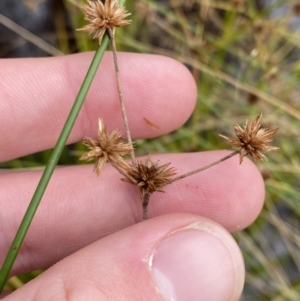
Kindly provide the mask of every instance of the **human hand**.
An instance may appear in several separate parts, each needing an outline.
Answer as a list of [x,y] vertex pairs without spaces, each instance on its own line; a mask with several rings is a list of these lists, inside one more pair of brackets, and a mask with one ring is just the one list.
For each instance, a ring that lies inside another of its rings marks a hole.
[[[238,159],[234,157],[210,169],[166,186],[165,193],[153,193],[149,206],[149,220],[142,222],[142,209],[137,188],[121,181],[116,170],[107,165],[98,179],[89,165],[57,168],[52,178],[13,268],[12,275],[52,266],[40,276],[5,298],[6,301],[18,300],[102,300],[182,300],[186,301],[203,300],[238,300],[243,286],[244,276],[244,265],[239,248],[225,229],[231,232],[243,229],[255,219],[261,209],[264,198],[264,185],[259,172],[249,159],[239,166]],[[34,59],[4,60],[0,61],[0,96],[1,110],[0,127],[1,147],[0,160],[4,161],[53,147],[57,139],[92,58],[91,52],[62,57]],[[192,112],[196,99],[196,89],[193,79],[185,67],[173,60],[158,56],[119,53],[122,85],[131,131],[133,138],[155,137],[170,132],[184,123]],[[68,141],[72,143],[80,140],[85,136],[96,136],[98,116],[103,118],[109,130],[122,130],[123,126],[115,80],[112,57],[108,52],[105,57]],[[0,228],[0,262],[2,262],[41,176],[42,171],[24,171],[20,172],[1,173],[0,198],[1,209]],[[225,150],[188,154],[169,154],[153,156],[163,163],[171,162],[179,174],[204,165],[224,156]],[[144,118],[158,127],[149,127]]]

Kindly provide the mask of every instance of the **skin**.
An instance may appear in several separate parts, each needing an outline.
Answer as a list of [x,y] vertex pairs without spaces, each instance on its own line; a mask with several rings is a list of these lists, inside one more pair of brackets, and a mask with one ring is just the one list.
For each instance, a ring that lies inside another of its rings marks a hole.
[[[238,165],[238,157],[234,157],[210,169],[167,186],[164,193],[156,193],[150,198],[149,213],[150,219],[142,222],[142,210],[137,189],[133,186],[118,180],[122,177],[108,164],[97,179],[90,165],[60,167],[55,171],[12,271],[11,276],[42,268],[49,268],[44,274],[3,299],[6,300],[170,300],[160,286],[158,271],[169,270],[179,283],[177,292],[179,301],[185,289],[176,270],[172,270],[175,263],[169,262],[174,250],[174,258],[179,258],[177,252],[192,241],[199,241],[199,256],[203,261],[193,273],[198,274],[196,286],[203,287],[201,296],[190,296],[188,300],[239,300],[243,288],[244,270],[241,253],[229,233],[243,229],[252,223],[261,210],[264,198],[264,184],[259,172],[250,160],[245,159],[242,165]],[[59,134],[92,58],[92,52],[52,58],[0,60],[0,130],[1,144],[0,161],[6,161],[53,147]],[[177,129],[188,119],[195,106],[197,93],[193,78],[185,67],[172,59],[160,56],[119,53],[122,84],[129,122],[133,139],[156,137]],[[123,129],[111,52],[105,56],[67,143],[79,142],[84,136],[97,137],[97,117],[102,117],[109,131]],[[3,261],[41,175],[41,170],[0,173],[0,236],[0,263]],[[161,163],[171,162],[179,174],[207,164],[229,153],[225,150],[184,154],[168,154],[152,156],[154,160],[159,159]],[[212,253],[213,259],[222,258],[221,264],[213,266],[209,257]],[[172,237],[177,237],[183,242],[176,247],[172,247]],[[214,279],[207,283],[205,279]],[[188,258],[183,262],[188,265]]]

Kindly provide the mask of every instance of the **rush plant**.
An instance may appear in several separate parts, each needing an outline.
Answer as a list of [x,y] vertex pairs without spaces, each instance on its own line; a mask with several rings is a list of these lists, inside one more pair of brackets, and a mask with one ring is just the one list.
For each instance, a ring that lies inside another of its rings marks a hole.
[[[104,116],[99,116],[98,125],[98,139],[86,137],[83,142],[89,149],[87,153],[81,156],[81,160],[95,160],[94,171],[98,177],[108,161],[123,177],[123,181],[136,186],[139,191],[143,210],[143,220],[148,218],[148,206],[152,194],[156,192],[162,192],[165,186],[214,166],[238,154],[240,165],[245,156],[250,156],[257,161],[267,160],[263,153],[279,149],[269,144],[278,130],[261,127],[261,112],[254,120],[247,122],[244,127],[237,125],[233,128],[237,138],[230,138],[220,135],[232,146],[237,149],[228,155],[206,165],[181,175],[176,175],[176,169],[172,166],[171,162],[163,164],[152,159],[150,153],[145,160],[136,159],[134,144],[131,138],[130,129],[130,121],[127,117],[126,110],[126,95],[123,95],[120,77],[120,69],[115,42],[115,30],[119,27],[130,24],[131,20],[127,19],[130,14],[123,6],[125,0],[107,0],[103,3],[99,0],[92,1],[88,0],[86,5],[82,7],[86,20],[90,23],[78,30],[86,32],[99,41],[99,45],[67,120],[39,183],[14,239],[0,271],[0,290],[1,292],[19,251],[54,170],[84,101],[102,58],[105,50],[110,42],[112,47],[116,78],[121,110],[126,134],[126,139],[116,130],[109,134],[103,120]],[[127,157],[131,157],[131,162],[126,161]]]

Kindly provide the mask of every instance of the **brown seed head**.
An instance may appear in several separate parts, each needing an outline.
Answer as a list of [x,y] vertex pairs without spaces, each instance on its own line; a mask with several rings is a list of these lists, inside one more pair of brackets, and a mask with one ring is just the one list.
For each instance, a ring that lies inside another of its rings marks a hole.
[[221,135],[220,136],[227,140],[228,143],[234,147],[240,148],[239,152],[240,156],[240,165],[242,162],[244,157],[248,155],[252,156],[256,161],[260,161],[267,160],[266,156],[261,152],[266,152],[279,149],[280,148],[268,145],[268,143],[272,141],[272,139],[277,132],[278,128],[273,130],[266,128],[262,128],[260,122],[262,116],[261,112],[254,120],[249,122],[248,123],[248,119],[243,129],[238,125],[234,126],[234,130],[237,137],[237,139],[231,139],[225,136]]
[[147,194],[149,195],[156,191],[163,192],[162,189],[165,185],[169,184],[169,180],[176,174],[174,168],[168,168],[170,163],[165,164],[163,165],[159,165],[159,161],[155,162],[151,161],[151,155],[143,162],[141,161],[135,166],[130,165],[130,169],[127,170],[127,172],[130,177],[121,179],[124,181],[133,184],[137,185],[141,191],[143,196]]
[[88,161],[96,159],[94,170],[98,176],[99,176],[102,169],[107,161],[110,161],[112,165],[116,165],[121,168],[128,169],[128,164],[123,160],[122,156],[130,154],[133,148],[131,144],[126,142],[118,131],[114,131],[108,135],[106,128],[103,123],[103,122],[100,118],[98,121],[98,140],[93,139],[88,137],[84,138],[83,142],[90,150],[89,152],[81,156],[79,160],[86,160]]
[[82,9],[85,15],[85,20],[89,21],[90,23],[82,28],[78,29],[80,31],[85,31],[89,34],[93,34],[93,39],[98,38],[100,45],[105,32],[108,28],[112,28],[124,26],[129,24],[132,20],[123,20],[131,14],[123,7],[119,6],[118,0],[106,0],[104,4],[99,0],[92,1],[88,0],[88,4],[82,7]]

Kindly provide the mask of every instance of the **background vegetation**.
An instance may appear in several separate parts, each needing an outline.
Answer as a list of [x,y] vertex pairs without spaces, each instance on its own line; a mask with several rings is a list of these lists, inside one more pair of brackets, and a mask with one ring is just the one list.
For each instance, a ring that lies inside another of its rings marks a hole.
[[[126,6],[132,13],[133,24],[117,31],[118,50],[162,54],[175,58],[184,63],[190,69],[198,84],[198,103],[195,111],[186,125],[171,134],[156,139],[137,141],[139,155],[162,152],[187,152],[227,148],[225,142],[217,136],[219,132],[230,136],[232,123],[243,123],[245,119],[256,116],[261,110],[264,115],[264,123],[273,128],[279,126],[280,130],[276,137],[274,144],[282,149],[278,152],[269,153],[269,163],[258,165],[264,177],[267,191],[266,201],[261,215],[253,225],[244,231],[234,234],[243,251],[247,268],[246,284],[242,300],[300,300],[300,183],[299,179],[300,167],[299,136],[300,112],[299,89],[300,69],[300,1],[282,0],[249,1],[245,0],[174,0],[164,1],[140,0],[132,1],[128,0]],[[19,23],[23,28],[27,28],[33,35],[26,31],[21,34],[19,29],[15,23],[10,24],[11,31],[17,31],[19,44],[10,44],[8,37],[12,32],[0,31],[0,42],[6,46],[0,48],[0,55],[6,57],[15,56],[22,47],[28,50],[23,56],[56,55],[92,50],[96,48],[96,42],[92,41],[84,34],[73,30],[83,25],[83,16],[77,7],[80,1],[23,0],[24,9],[34,16],[38,16],[39,12],[46,9],[51,25],[36,33],[24,24]],[[1,169],[20,168],[35,168],[46,164],[50,151],[40,153],[0,164]],[[78,155],[83,149],[81,143],[66,147],[59,164],[81,164],[78,160]],[[8,284],[13,288],[17,288],[29,279],[36,276],[39,272],[12,278]],[[14,17],[0,11],[0,23],[8,27],[5,16]]]

